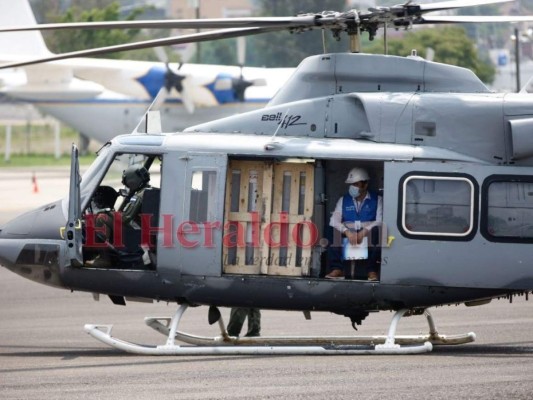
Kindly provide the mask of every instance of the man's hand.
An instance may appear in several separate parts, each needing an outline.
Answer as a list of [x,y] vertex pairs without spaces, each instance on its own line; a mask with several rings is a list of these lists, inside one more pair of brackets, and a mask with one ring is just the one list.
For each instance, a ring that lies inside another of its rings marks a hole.
[[350,230],[345,231],[345,234],[349,241],[351,245],[355,245],[360,244],[363,240],[367,233],[367,230],[364,228],[357,232]]

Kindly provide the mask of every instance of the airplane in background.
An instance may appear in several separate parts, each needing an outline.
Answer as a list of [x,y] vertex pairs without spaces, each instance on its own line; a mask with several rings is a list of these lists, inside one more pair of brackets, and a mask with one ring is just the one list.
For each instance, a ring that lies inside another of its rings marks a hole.
[[[294,68],[259,68],[232,66],[196,64],[177,64],[158,62],[105,59],[78,58],[10,69],[0,73],[0,93],[10,100],[31,103],[44,113],[52,116],[74,128],[84,137],[104,143],[119,133],[130,133],[135,130],[149,106],[161,90],[165,91],[162,95],[160,109],[164,131],[178,131],[206,121],[256,109],[264,106],[293,73]],[[0,62],[13,62],[52,54],[47,47],[40,31],[30,32],[16,32],[0,35]],[[37,24],[28,0],[0,0],[0,26],[4,27]]]

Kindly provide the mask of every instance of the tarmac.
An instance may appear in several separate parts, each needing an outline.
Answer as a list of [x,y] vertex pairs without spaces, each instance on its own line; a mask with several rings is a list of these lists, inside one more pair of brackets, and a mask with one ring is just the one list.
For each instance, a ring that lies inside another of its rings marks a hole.
[[0,226],[4,223],[22,213],[62,198],[68,195],[69,185],[69,167],[61,167],[0,168]]
[[[302,399],[497,399],[530,399],[533,392],[533,302],[521,297],[496,301],[480,307],[451,306],[431,310],[440,334],[454,334],[474,331],[478,337],[474,343],[457,346],[441,346],[424,355],[366,356],[135,356],[109,348],[83,332],[85,323],[114,324],[113,336],[134,342],[153,345],[164,344],[166,338],[144,325],[143,318],[149,316],[172,316],[177,305],[162,303],[128,303],[127,307],[113,305],[104,295],[96,302],[90,293],[71,292],[39,285],[0,267],[0,399],[98,399],[102,398],[125,399],[167,398],[174,399],[271,399],[275,398]],[[0,169],[0,225],[17,214],[62,197],[68,191],[68,168],[14,169]],[[347,318],[328,313],[311,313],[312,319],[308,322],[301,313],[265,310],[262,314],[262,335],[364,335],[385,334],[393,314],[388,312],[371,314],[356,333]],[[207,307],[197,307],[186,311],[180,330],[203,336],[218,335],[217,327],[207,324]],[[424,317],[402,318],[398,334],[416,334],[428,332]],[[230,309],[220,309],[227,323]],[[39,189],[35,191],[33,173]]]

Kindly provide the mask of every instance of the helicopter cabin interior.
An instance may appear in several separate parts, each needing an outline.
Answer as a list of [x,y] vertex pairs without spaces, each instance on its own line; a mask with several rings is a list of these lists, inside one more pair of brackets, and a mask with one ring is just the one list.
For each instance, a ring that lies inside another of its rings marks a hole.
[[[332,268],[341,267],[342,241],[340,233],[336,235],[328,223],[338,199],[347,192],[345,181],[348,171],[355,166],[365,168],[373,178],[369,183],[369,190],[381,192],[383,177],[383,163],[330,160],[292,159],[281,160],[261,159],[236,159],[230,159],[227,170],[224,219],[227,232],[223,250],[223,272],[227,274],[244,274],[323,277]],[[357,260],[360,270],[366,270],[367,259]],[[366,279],[366,274],[357,273],[348,277]]]
[[[324,277],[335,262],[340,263],[342,240],[329,225],[329,220],[338,199],[346,193],[345,175],[355,166],[366,169],[370,175],[369,190],[381,194],[383,185],[383,162],[346,160],[332,160],[252,158],[229,157],[225,168],[213,166],[198,167],[190,163],[186,178],[186,191],[174,194],[162,188],[174,189],[177,185],[164,184],[177,177],[167,177],[162,155],[120,154],[115,157],[84,211],[85,230],[84,261],[85,267],[152,270],[177,260],[190,251],[196,251],[196,261],[217,265],[221,274],[245,274],[254,275]],[[134,166],[149,171],[149,182],[136,194],[124,185],[123,171]],[[139,199],[143,201],[135,216],[127,216],[125,212],[129,204]],[[334,252],[327,251],[333,244],[340,249]],[[348,277],[366,279],[365,273]]]

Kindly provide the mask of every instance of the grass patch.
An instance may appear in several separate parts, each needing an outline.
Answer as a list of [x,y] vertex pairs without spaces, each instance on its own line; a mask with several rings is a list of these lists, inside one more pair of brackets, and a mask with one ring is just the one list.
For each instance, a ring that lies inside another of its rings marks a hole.
[[[11,126],[11,133],[9,161],[6,162],[5,157],[7,142],[7,127],[0,126],[0,168],[13,167],[66,166],[70,166],[70,156],[72,143],[79,143],[79,134],[67,126],[61,125],[60,132],[59,143],[56,142],[54,125],[49,123],[27,124],[15,125]],[[91,142],[86,156],[80,156],[80,165],[89,165],[96,157],[94,152],[102,146],[100,144]],[[56,145],[59,145],[60,158],[55,158]]]
[[[28,155],[11,155],[10,159],[7,163],[3,158],[0,161],[0,168],[19,167],[55,166],[63,166],[70,167],[70,156],[64,155],[57,159],[53,155],[41,154],[30,154]],[[91,155],[81,156],[79,158],[80,165],[90,165],[94,160],[96,156],[92,153]]]

